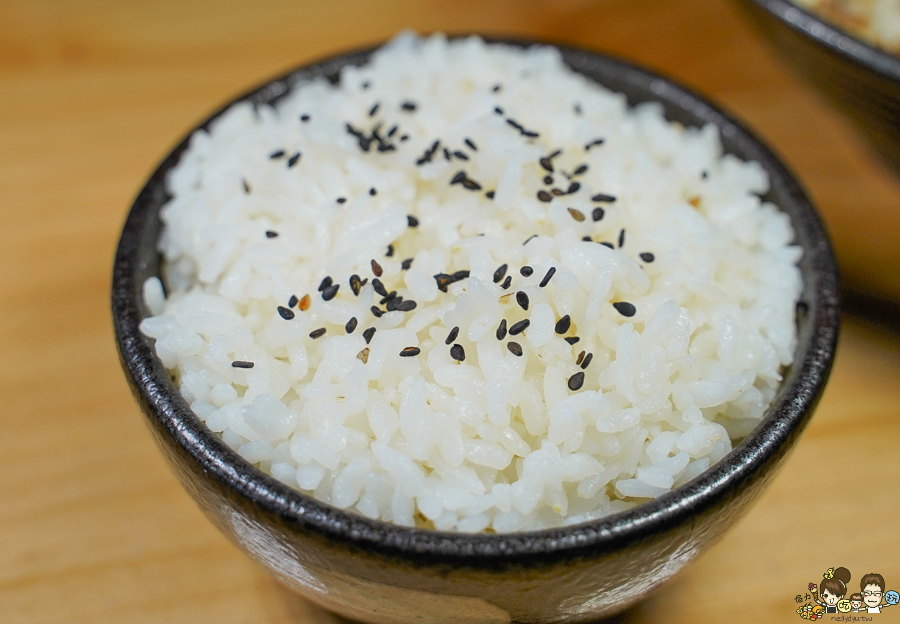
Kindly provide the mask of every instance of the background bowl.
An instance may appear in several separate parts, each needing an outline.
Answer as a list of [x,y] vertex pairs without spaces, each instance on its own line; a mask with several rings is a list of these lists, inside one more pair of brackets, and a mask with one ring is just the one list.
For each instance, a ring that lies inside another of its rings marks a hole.
[[842,29],[800,8],[788,0],[740,0],[762,31],[794,68],[855,123],[873,146],[896,172],[900,172],[900,57],[863,42]]
[[[654,500],[600,520],[566,528],[498,535],[470,535],[404,528],[346,513],[291,489],[252,466],[210,432],[192,412],[153,350],[152,341],[139,332],[139,322],[149,314],[141,298],[145,278],[159,275],[160,258],[155,245],[161,230],[159,211],[168,199],[164,179],[187,146],[186,137],[155,171],[135,201],[125,223],[113,267],[112,306],[117,342],[125,374],[156,439],[180,480],[214,524],[247,553],[308,599],[343,615],[368,622],[543,622],[584,621],[610,615],[633,604],[692,560],[747,510],[797,439],[821,395],[833,361],[838,326],[836,265],[824,228],[802,190],[781,162],[762,144],[732,118],[684,88],[633,65],[592,52],[557,46],[569,67],[628,97],[630,105],[652,100],[662,102],[667,118],[689,125],[717,124],[727,152],[761,163],[771,178],[771,191],[765,196],[789,214],[804,254],[799,264],[805,284],[798,310],[798,346],[795,361],[761,424],[725,458],[689,483]],[[336,79],[341,66],[365,64],[372,51],[367,49],[306,66],[238,98],[258,105],[275,101],[299,83],[317,75]],[[495,40],[515,46],[539,42]]]

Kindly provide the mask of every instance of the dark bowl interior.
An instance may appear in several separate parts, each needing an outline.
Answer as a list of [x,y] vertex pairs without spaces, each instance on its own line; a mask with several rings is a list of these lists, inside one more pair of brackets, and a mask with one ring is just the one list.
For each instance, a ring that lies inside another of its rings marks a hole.
[[[190,409],[153,350],[153,341],[140,334],[139,323],[149,313],[141,298],[143,280],[159,274],[160,258],[155,245],[161,230],[159,211],[168,199],[164,179],[187,146],[187,137],[166,157],[141,190],[127,217],[115,259],[112,290],[112,307],[116,336],[125,374],[160,445],[180,479],[215,524],[259,560],[272,563],[247,545],[243,535],[236,535],[229,514],[237,513],[266,529],[300,558],[313,551],[330,562],[305,561],[308,569],[333,570],[359,578],[382,578],[384,568],[396,575],[396,584],[439,594],[452,584],[449,578],[463,567],[489,575],[447,590],[456,594],[487,595],[515,618],[530,621],[566,621],[550,604],[568,595],[579,597],[598,584],[596,570],[580,577],[568,576],[554,566],[581,566],[590,572],[596,558],[621,554],[619,580],[627,580],[633,566],[642,566],[649,578],[641,588],[583,614],[593,617],[614,612],[639,598],[720,535],[746,509],[770,477],[807,422],[824,387],[833,359],[838,327],[836,266],[826,233],[817,214],[794,177],[769,149],[734,119],[686,89],[631,64],[588,51],[558,46],[569,67],[628,97],[630,105],[653,100],[663,104],[667,118],[692,126],[713,123],[719,127],[726,152],[761,163],[771,177],[771,191],[765,196],[789,215],[804,253],[800,265],[805,285],[798,309],[799,347],[777,396],[760,425],[720,462],[686,485],[632,509],[593,522],[565,528],[507,534],[462,534],[404,528],[341,511],[284,485],[248,463],[208,430]],[[336,81],[341,66],[365,64],[372,50],[364,50],[314,63],[268,83],[237,99],[262,105],[273,102],[297,85],[320,75]],[[543,598],[527,601],[528,569],[557,569],[559,581],[543,580]],[[691,546],[681,562],[663,574],[651,574],[679,543]],[[325,605],[363,620],[367,615],[322,599]],[[525,585],[501,586],[503,574],[518,575]],[[526,46],[537,42],[502,39],[506,44]],[[668,536],[674,546],[661,547],[660,536]],[[499,584],[487,590],[478,589],[493,579]],[[289,573],[269,565],[290,582]],[[198,127],[205,127],[221,110]]]
[[851,119],[875,149],[895,171],[900,172],[900,57],[866,43],[838,27],[802,9],[788,0],[739,0],[742,5],[763,33],[794,68],[834,105]]

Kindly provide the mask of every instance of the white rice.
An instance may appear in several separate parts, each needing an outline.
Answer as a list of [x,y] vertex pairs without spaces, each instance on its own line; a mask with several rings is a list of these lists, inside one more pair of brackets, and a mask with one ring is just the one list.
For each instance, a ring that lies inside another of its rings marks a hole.
[[[338,87],[322,79],[303,84],[271,108],[236,104],[205,131],[198,131],[167,182],[174,197],[162,210],[168,298],[155,277],[143,289],[152,315],[140,325],[197,415],[243,457],[287,484],[342,509],[398,524],[468,532],[529,530],[578,523],[619,511],[669,491],[702,473],[759,423],[795,350],[794,307],[802,284],[788,216],[758,198],[769,186],[761,166],[723,154],[716,127],[687,128],[666,121],[658,104],[627,108],[625,99],[568,70],[552,47],[522,49],[486,44],[477,37],[451,42],[438,35],[423,40],[404,33],[361,68],[345,67]],[[382,298],[373,291],[373,258],[383,267],[383,285],[417,304],[415,310],[372,315]],[[363,151],[346,123],[368,135],[374,127],[396,149]],[[537,191],[570,188],[564,170],[581,189],[541,202]],[[445,341],[454,326],[466,360],[457,363]],[[441,293],[435,274],[471,271]],[[502,318],[508,327],[529,318],[525,332],[497,339]],[[341,287],[330,302],[316,289],[327,275]],[[550,185],[539,160],[557,150]],[[493,275],[505,263],[512,285],[505,290]],[[369,280],[356,297],[348,282],[353,273]],[[461,169],[480,189],[449,183]],[[441,143],[430,162],[415,164],[436,139]],[[568,314],[570,329],[559,336],[554,325]],[[594,355],[584,371],[578,364],[581,351]],[[517,304],[517,292],[528,294],[528,311]],[[284,319],[277,309],[291,304],[293,319]],[[407,346],[420,348],[418,356],[400,357]],[[524,353],[518,357],[506,346],[514,340]],[[351,316],[359,321],[352,334],[344,328]],[[292,300],[311,296],[307,311]],[[539,285],[551,268],[557,270],[544,288]],[[598,192],[617,200],[591,201]]]

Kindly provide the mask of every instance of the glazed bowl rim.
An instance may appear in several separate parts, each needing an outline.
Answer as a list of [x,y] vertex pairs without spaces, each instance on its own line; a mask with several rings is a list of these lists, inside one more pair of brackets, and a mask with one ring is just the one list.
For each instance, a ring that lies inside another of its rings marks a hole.
[[151,341],[138,330],[143,316],[142,284],[137,283],[142,235],[146,220],[153,217],[154,194],[194,133],[239,101],[271,102],[311,76],[326,75],[347,64],[362,64],[379,45],[327,57],[302,65],[230,101],[201,124],[194,126],[154,171],[134,201],[126,219],[116,253],[112,285],[112,308],[118,351],[128,380],[149,421],[209,476],[259,510],[278,517],[285,525],[364,549],[420,560],[501,564],[533,557],[544,559],[581,556],[588,551],[612,551],[667,530],[740,495],[767,467],[785,454],[806,423],[824,387],[833,361],[839,321],[837,310],[837,268],[826,233],[817,214],[794,176],[766,145],[734,119],[703,98],[667,78],[607,54],[541,40],[484,36],[485,41],[518,46],[549,45],[568,55],[573,66],[594,63],[603,66],[610,81],[618,72],[629,77],[631,87],[653,94],[653,99],[717,125],[722,133],[733,137],[765,168],[774,184],[782,185],[787,204],[792,206],[794,227],[808,232],[809,275],[802,276],[816,285],[807,309],[812,316],[807,341],[797,344],[794,363],[758,427],[733,448],[729,454],[693,480],[657,498],[597,520],[565,527],[498,534],[467,534],[405,527],[340,510],[286,485],[248,463],[207,428],[192,411],[156,355]]
[[866,68],[871,71],[895,82],[900,82],[900,57],[880,48],[857,37],[850,32],[826,20],[788,0],[749,0],[795,31],[799,32],[832,52]]

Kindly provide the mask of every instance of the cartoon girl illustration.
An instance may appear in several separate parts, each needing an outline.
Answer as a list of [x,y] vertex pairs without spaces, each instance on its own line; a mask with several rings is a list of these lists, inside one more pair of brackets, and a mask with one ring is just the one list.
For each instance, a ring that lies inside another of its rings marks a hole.
[[[847,589],[845,584],[850,581],[851,576],[850,571],[843,567],[828,570],[820,584],[819,592],[820,600],[814,591],[813,596],[814,601],[823,607],[825,613],[839,613],[837,604],[846,594]],[[881,595],[879,594],[879,603],[881,599]]]
[[865,574],[861,579],[860,584],[863,600],[867,608],[867,613],[880,613],[882,609],[890,606],[894,606],[895,601],[888,601],[887,604],[882,604],[882,600],[885,596],[885,583],[882,575],[874,573]]
[[852,612],[858,612],[862,611],[863,601],[862,594],[858,593],[853,593],[849,599]]

